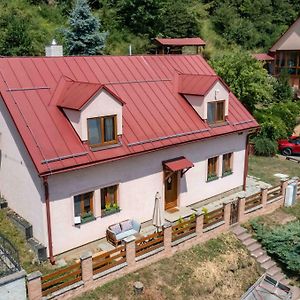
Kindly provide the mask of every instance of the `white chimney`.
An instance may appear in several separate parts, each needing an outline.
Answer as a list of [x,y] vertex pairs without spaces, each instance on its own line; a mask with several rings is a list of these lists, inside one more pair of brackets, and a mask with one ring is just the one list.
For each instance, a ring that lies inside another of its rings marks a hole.
[[52,44],[50,46],[46,46],[45,48],[45,52],[46,56],[63,56],[63,46],[59,45],[58,46],[55,39],[53,39]]

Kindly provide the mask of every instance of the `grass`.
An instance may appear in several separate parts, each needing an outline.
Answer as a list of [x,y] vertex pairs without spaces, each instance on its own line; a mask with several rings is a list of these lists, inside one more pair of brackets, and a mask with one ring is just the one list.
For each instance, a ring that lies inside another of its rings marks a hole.
[[[164,259],[154,264],[110,282],[90,292],[88,292],[77,298],[77,300],[116,299],[136,299],[140,300],[169,299],[205,299],[209,300],[218,299],[231,300],[240,299],[241,295],[255,282],[260,275],[256,262],[250,257],[248,253],[236,238],[231,234],[224,234],[201,245],[197,245],[189,250],[176,254],[170,258]],[[140,280],[144,285],[144,291],[142,295],[138,296],[134,296],[133,289],[133,283]]]
[[263,181],[271,184],[276,185],[280,183],[280,179],[274,176],[275,173],[281,173],[289,175],[290,177],[299,176],[300,174],[300,168],[299,164],[291,161],[279,159],[278,157],[271,157],[249,156],[249,175],[251,175],[261,179]]
[[44,274],[53,271],[53,267],[47,262],[39,264],[35,259],[35,255],[27,243],[25,237],[16,227],[10,220],[7,216],[7,210],[0,210],[0,234],[7,238],[15,247],[18,251],[21,265],[26,272],[29,273],[39,270]]

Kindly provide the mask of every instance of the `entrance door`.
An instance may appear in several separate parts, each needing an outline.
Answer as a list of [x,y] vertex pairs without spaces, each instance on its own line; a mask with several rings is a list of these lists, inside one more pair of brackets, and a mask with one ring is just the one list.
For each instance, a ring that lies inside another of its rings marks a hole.
[[165,209],[167,210],[177,206],[177,194],[178,176],[178,172],[173,172],[171,175],[169,172],[165,172],[164,175],[166,179],[165,180]]

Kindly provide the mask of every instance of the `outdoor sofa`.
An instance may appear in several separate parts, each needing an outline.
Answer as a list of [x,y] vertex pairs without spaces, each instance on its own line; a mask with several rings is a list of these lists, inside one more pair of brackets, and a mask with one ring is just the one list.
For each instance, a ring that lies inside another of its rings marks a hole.
[[130,219],[132,220],[126,220],[116,224],[110,225],[106,231],[106,239],[115,246],[119,245],[124,238],[134,235],[140,232],[141,226],[141,224],[135,220]]

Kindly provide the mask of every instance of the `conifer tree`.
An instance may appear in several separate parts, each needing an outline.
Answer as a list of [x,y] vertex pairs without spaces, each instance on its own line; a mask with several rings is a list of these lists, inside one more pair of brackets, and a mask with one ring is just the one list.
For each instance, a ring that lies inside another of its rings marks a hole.
[[89,55],[102,54],[107,34],[106,32],[100,32],[101,25],[98,19],[93,15],[89,6],[87,0],[77,0],[69,18],[69,28],[64,30],[64,34],[66,39],[67,52],[71,55]]

